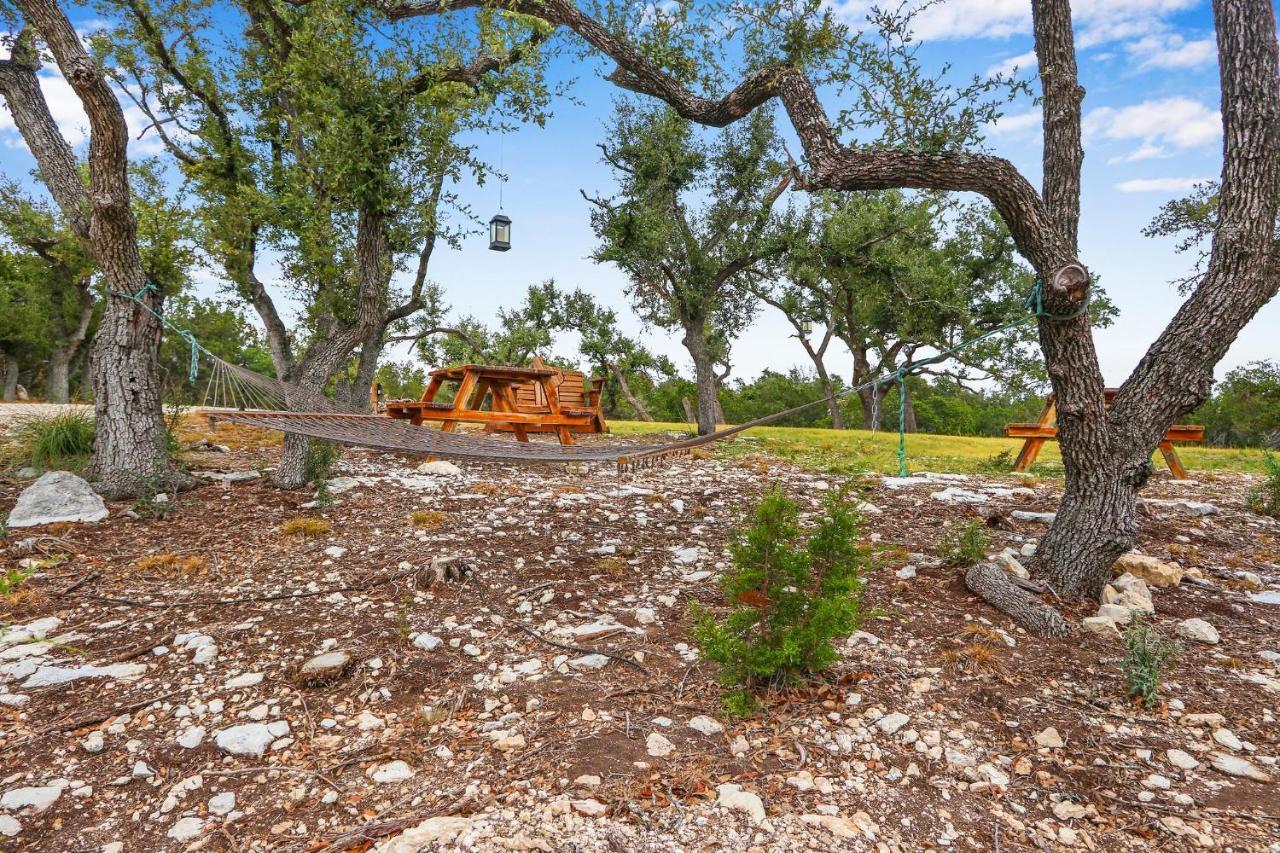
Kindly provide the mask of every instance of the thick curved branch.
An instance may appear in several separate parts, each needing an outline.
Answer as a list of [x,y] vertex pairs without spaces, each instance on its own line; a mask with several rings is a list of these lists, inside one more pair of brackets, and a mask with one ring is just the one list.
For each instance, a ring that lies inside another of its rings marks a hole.
[[90,226],[89,199],[74,153],[59,130],[40,87],[37,74],[40,67],[39,52],[34,42],[34,31],[25,27],[15,39],[10,59],[0,61],[0,91],[29,150],[36,159],[42,181],[50,192],[74,234],[88,246]]
[[[503,7],[569,29],[594,48],[612,59],[619,67],[607,78],[621,87],[665,101],[684,118],[709,126],[724,126],[742,118],[774,96],[780,99],[804,148],[809,170],[797,184],[802,189],[860,190],[902,188],[976,192],[988,198],[1004,218],[1022,255],[1048,280],[1067,265],[1078,264],[1073,241],[1064,239],[1035,189],[1008,160],[988,155],[959,152],[930,153],[842,146],[805,72],[798,68],[770,65],[752,72],[726,95],[716,100],[692,92],[626,40],[618,37],[567,0],[512,0]],[[393,20],[485,7],[487,0],[434,0],[427,2],[385,4],[379,8]],[[1065,311],[1085,296],[1086,281],[1068,293],[1048,294],[1049,309]]]

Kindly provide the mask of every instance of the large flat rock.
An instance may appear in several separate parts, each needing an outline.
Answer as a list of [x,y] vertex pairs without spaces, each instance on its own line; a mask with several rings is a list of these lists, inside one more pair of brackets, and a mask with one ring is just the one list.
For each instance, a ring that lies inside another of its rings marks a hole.
[[30,527],[62,522],[95,522],[107,518],[108,510],[102,499],[85,480],[71,473],[63,471],[50,471],[43,475],[21,493],[7,520],[8,528]]

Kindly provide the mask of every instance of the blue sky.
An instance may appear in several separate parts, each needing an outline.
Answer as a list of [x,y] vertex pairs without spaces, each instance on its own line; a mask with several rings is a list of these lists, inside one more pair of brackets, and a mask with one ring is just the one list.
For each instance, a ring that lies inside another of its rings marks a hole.
[[[1098,276],[1121,312],[1115,325],[1096,334],[1107,384],[1119,384],[1181,302],[1170,281],[1186,272],[1193,258],[1174,254],[1172,241],[1147,239],[1141,233],[1162,202],[1182,194],[1195,182],[1218,175],[1221,143],[1216,60],[1209,3],[1201,0],[1079,0],[1075,4],[1081,83],[1086,87],[1084,188],[1080,238],[1082,259]],[[612,182],[595,149],[617,90],[598,78],[601,69],[564,56],[552,70],[561,79],[576,78],[573,102],[561,100],[546,128],[528,127],[504,139],[481,140],[480,156],[502,161],[510,177],[504,192],[505,211],[514,221],[513,249],[507,253],[488,252],[485,236],[469,237],[460,251],[438,249],[431,271],[457,312],[488,319],[501,306],[517,302],[528,285],[552,277],[566,287],[582,287],[616,308],[628,328],[688,370],[689,362],[675,335],[642,327],[629,311],[623,289],[626,281],[618,271],[589,260],[595,241],[579,189],[608,194]],[[951,63],[957,79],[1017,65],[1025,76],[1034,74],[1029,0],[947,0],[924,11],[915,23],[928,63]],[[808,362],[786,323],[766,309],[734,348],[734,377],[751,377],[766,368],[781,370]],[[991,150],[1009,158],[1037,185],[1040,172],[1039,115],[1030,99],[1010,106],[1005,117],[988,133]],[[1278,355],[1274,339],[1280,328],[1280,303],[1265,308],[1238,339],[1219,368],[1219,375],[1237,364]],[[55,115],[74,146],[85,148],[84,119],[67,87],[50,71],[46,86]],[[0,170],[17,177],[33,166],[6,112],[0,108]],[[497,210],[497,186],[461,187],[462,196],[484,215]],[[833,7],[853,24],[861,20],[869,4],[862,0],[834,0]],[[850,361],[837,354],[832,366],[847,377]],[[573,341],[567,339],[559,349],[571,354]],[[145,141],[136,145],[139,154],[152,150]]]

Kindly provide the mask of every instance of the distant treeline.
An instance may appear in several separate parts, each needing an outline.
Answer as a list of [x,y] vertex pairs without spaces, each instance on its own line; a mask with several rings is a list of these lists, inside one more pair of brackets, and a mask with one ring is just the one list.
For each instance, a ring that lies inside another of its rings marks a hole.
[[[1218,385],[1213,396],[1204,406],[1180,420],[1205,425],[1208,445],[1238,447],[1280,447],[1280,361],[1262,361],[1233,370]],[[1021,393],[969,390],[943,378],[930,382],[920,377],[908,377],[908,411],[914,413],[914,431],[949,435],[1000,436],[1006,423],[1034,421],[1044,405],[1043,391],[1031,390]],[[727,381],[721,387],[719,399],[727,423],[741,423],[822,398],[820,383],[812,374],[794,368],[785,374],[767,370],[752,381]],[[655,381],[640,373],[630,378],[631,389],[656,421],[689,423],[686,401],[692,406],[697,391],[692,380],[676,376]],[[426,372],[405,365],[387,364],[378,375],[390,397],[420,396]],[[778,421],[781,426],[831,428],[831,416],[827,406],[818,405]],[[635,414],[611,378],[604,392],[608,416],[615,419],[635,419]],[[897,431],[900,407],[896,387],[888,393],[880,409],[879,429]],[[841,397],[841,407],[848,423],[861,427],[864,418],[856,395]],[[837,380],[837,394],[847,391],[848,385]]]

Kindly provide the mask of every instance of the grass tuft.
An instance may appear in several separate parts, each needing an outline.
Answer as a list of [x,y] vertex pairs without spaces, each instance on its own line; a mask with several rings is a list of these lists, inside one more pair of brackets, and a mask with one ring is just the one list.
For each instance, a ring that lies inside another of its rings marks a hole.
[[331,532],[331,525],[325,520],[303,517],[296,517],[287,520],[280,525],[280,534],[286,536],[292,536],[310,539],[318,538]]
[[41,471],[56,470],[81,471],[87,464],[92,453],[95,430],[93,417],[84,411],[72,410],[56,414],[27,417],[17,422],[7,435],[0,453],[5,464],[14,468],[29,466]]
[[428,530],[433,530],[441,526],[447,518],[446,514],[442,512],[433,510],[421,510],[412,512],[409,517],[410,522],[415,529]]
[[984,558],[989,539],[982,519],[976,518],[961,526],[953,525],[947,528],[938,544],[938,549],[941,557],[947,565],[957,567],[973,566]]
[[147,555],[134,561],[133,568],[140,572],[158,572],[188,577],[203,574],[207,567],[203,558],[199,554],[185,557],[169,553]]

